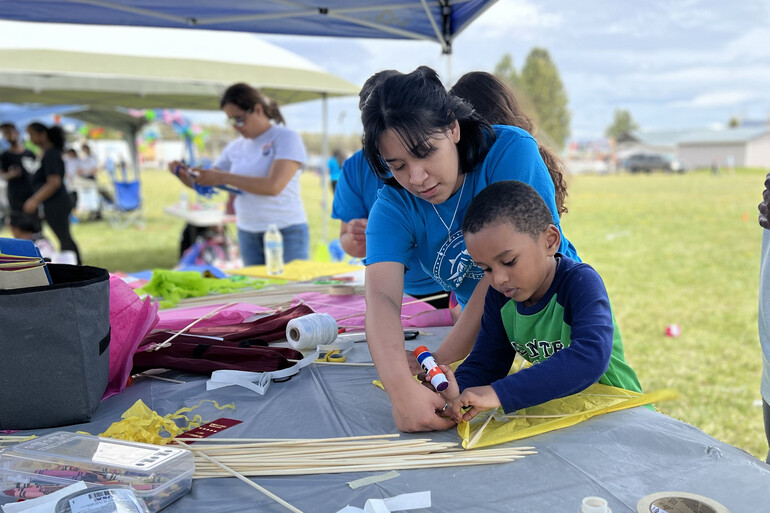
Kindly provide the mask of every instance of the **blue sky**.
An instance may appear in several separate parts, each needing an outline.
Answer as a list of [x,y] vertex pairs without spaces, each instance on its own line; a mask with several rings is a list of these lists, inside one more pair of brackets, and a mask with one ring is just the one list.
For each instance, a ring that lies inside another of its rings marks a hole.
[[[733,116],[755,119],[770,119],[770,0],[731,2],[712,0],[647,1],[553,0],[499,0],[455,40],[451,66],[453,80],[469,70],[492,70],[503,54],[510,53],[518,70],[532,47],[545,47],[558,67],[568,95],[572,117],[571,130],[573,139],[601,138],[616,108],[628,109],[642,128],[647,130],[696,128],[723,125]],[[409,41],[273,36],[260,37],[287,49],[358,85],[376,71],[391,68],[407,72],[422,64],[434,67],[445,80],[450,66],[436,43]],[[329,126],[331,133],[353,133],[361,131],[356,98],[329,101]],[[317,101],[283,108],[289,126],[301,131],[320,131],[321,108]]]

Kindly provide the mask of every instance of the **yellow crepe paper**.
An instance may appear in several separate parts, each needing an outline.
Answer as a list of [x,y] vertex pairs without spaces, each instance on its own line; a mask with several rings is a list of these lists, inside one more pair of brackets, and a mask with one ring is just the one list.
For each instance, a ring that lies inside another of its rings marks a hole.
[[[114,423],[104,432],[98,436],[160,445],[164,445],[170,442],[174,437],[199,426],[204,423],[200,415],[196,415],[191,419],[184,415],[197,408],[205,402],[211,402],[218,409],[235,408],[234,404],[219,406],[217,402],[212,400],[203,400],[194,406],[181,408],[174,413],[161,416],[150,408],[141,400],[137,400],[132,406],[121,415],[122,420]],[[179,426],[176,421],[180,419],[187,423]],[[163,436],[164,431],[168,436]]]
[[228,274],[232,274],[263,278],[279,278],[284,280],[299,281],[306,281],[321,277],[347,273],[363,269],[363,266],[357,265],[352,265],[342,262],[318,262],[306,260],[295,260],[285,265],[283,273],[277,276],[268,275],[266,265],[244,267],[240,269],[228,270]]

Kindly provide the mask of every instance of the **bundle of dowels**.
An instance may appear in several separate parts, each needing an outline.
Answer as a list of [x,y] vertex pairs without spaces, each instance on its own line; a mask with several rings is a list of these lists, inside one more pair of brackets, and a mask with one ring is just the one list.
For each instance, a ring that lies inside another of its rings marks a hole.
[[392,440],[399,435],[378,435],[357,437],[322,439],[210,439],[205,442],[199,441],[188,446],[196,455],[194,478],[226,477],[233,474],[223,469],[222,465],[246,477],[396,470],[490,464],[509,462],[536,453],[533,447],[522,447],[483,449],[470,451],[461,449],[456,443],[433,442],[429,439],[414,439]]

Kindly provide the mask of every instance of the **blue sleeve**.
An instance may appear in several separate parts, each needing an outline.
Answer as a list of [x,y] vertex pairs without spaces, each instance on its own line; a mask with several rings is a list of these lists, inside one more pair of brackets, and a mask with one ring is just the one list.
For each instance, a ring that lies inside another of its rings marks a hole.
[[489,287],[485,299],[480,331],[470,354],[454,373],[461,391],[468,387],[485,386],[506,376],[509,371],[515,357],[515,351],[508,338],[504,328],[501,316],[501,308],[509,300],[493,288]]
[[564,308],[566,321],[571,327],[571,344],[545,360],[519,372],[505,377],[491,384],[497,394],[505,413],[514,412],[521,409],[580,392],[598,381],[607,370],[610,362],[614,330],[610,305],[604,284],[598,274],[587,265],[581,265],[567,275],[559,293],[565,292]]
[[302,140],[299,134],[291,130],[285,128],[275,137],[275,153],[274,160],[289,160],[298,162],[303,165],[306,160],[306,151]]
[[382,262],[399,262],[407,268],[411,260],[415,241],[413,228],[409,220],[409,206],[395,193],[387,194],[388,190],[384,189],[373,206],[369,216],[366,231],[367,254],[365,260],[365,265]]
[[366,172],[372,172],[368,169],[363,169],[357,164],[357,160],[352,157],[347,159],[343,165],[342,171],[334,193],[332,212],[332,218],[340,220],[347,223],[354,219],[365,218],[369,218],[369,209],[366,204],[365,198],[367,193],[376,195],[376,191],[363,191],[365,182],[360,174]]

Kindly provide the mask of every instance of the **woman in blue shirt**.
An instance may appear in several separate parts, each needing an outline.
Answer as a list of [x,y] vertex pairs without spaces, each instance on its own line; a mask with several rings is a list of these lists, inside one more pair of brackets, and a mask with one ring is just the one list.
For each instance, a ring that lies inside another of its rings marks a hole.
[[[435,72],[428,67],[421,67],[409,74],[395,74],[379,83],[363,104],[364,152],[374,172],[391,186],[383,188],[371,211],[367,225],[366,290],[367,305],[366,328],[371,353],[381,379],[391,399],[396,426],[402,431],[417,431],[449,428],[454,422],[437,414],[443,407],[444,399],[414,381],[404,349],[400,312],[404,270],[416,254],[422,268],[447,290],[453,290],[463,308],[463,313],[434,356],[441,362],[449,363],[467,355],[478,333],[488,280],[468,255],[460,229],[465,212],[472,198],[489,184],[503,180],[520,180],[534,187],[545,201],[560,231],[554,183],[539,153],[537,143],[528,132],[516,127],[492,126],[478,116],[468,103],[447,93]],[[576,250],[563,235],[560,253],[577,259]]]

